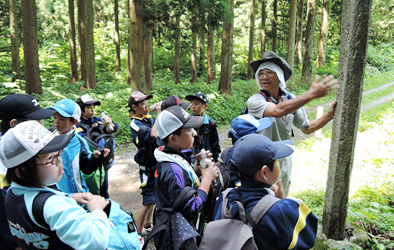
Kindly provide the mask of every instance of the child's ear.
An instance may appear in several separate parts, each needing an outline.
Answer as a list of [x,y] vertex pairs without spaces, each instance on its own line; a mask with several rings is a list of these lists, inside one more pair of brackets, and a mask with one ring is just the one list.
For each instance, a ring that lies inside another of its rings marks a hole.
[[78,121],[77,119],[73,119],[73,122],[72,120],[73,125],[75,125],[79,122]]
[[206,109],[207,109],[209,105],[207,102],[204,106],[205,108]]
[[269,171],[269,168],[265,165],[261,168],[260,173],[261,176],[265,181],[268,180],[267,172]]
[[171,134],[169,137],[169,142],[173,143],[176,142],[176,136],[175,138],[174,134]]

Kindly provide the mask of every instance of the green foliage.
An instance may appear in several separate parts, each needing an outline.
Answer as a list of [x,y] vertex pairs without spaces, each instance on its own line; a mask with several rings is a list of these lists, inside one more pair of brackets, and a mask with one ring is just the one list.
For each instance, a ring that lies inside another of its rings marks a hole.
[[375,46],[371,44],[368,45],[367,58],[367,63],[372,67],[374,67],[382,71],[387,71],[391,70],[394,66],[394,59],[392,55],[394,54],[394,42],[393,41]]

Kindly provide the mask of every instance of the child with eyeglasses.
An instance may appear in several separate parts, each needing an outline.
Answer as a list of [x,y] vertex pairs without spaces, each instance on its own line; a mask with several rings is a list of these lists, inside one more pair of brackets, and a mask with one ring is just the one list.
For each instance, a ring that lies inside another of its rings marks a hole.
[[[36,121],[27,121],[19,124],[9,130],[2,138],[0,142],[0,160],[7,169],[6,179],[11,185],[7,193],[5,204],[8,222],[11,233],[15,238],[19,246],[23,249],[37,248],[42,249],[106,249],[109,240],[110,224],[106,214],[103,210],[109,202],[102,197],[88,193],[76,193],[71,196],[58,190],[55,185],[61,179],[64,172],[62,161],[62,149],[67,146],[74,134],[54,135],[42,125]],[[51,193],[45,200],[39,200],[40,195]],[[90,212],[79,206],[77,202],[86,205]],[[38,206],[41,210],[37,213]]]

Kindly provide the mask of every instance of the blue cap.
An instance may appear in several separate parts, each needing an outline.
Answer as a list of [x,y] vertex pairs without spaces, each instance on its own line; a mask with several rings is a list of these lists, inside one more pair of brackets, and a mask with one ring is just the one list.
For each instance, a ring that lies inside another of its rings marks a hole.
[[81,110],[79,105],[74,101],[69,99],[63,99],[57,102],[56,102],[54,106],[47,109],[52,109],[59,113],[61,116],[66,117],[71,117],[77,120],[78,121],[80,121],[81,114]]
[[245,135],[252,134],[259,132],[271,126],[271,121],[268,117],[262,118],[258,120],[253,116],[249,114],[244,114],[246,115],[241,115],[232,120],[231,125],[229,132],[233,135],[234,139],[238,140],[240,138]]
[[251,134],[245,136],[241,138],[234,144],[230,159],[230,163],[236,167],[241,174],[245,175],[254,173],[260,169],[274,160],[286,157],[290,155],[294,152],[294,144],[289,140],[272,142],[268,137],[258,134]]

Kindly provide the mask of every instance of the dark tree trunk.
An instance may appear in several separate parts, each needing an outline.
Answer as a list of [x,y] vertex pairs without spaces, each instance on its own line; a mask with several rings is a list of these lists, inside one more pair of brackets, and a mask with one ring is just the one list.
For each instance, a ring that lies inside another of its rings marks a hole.
[[266,1],[264,0],[262,0],[262,13],[261,11],[262,16],[261,33],[261,53],[262,55],[265,51],[266,37]]
[[326,39],[328,31],[329,25],[329,14],[330,0],[323,0],[322,5],[322,17],[320,34],[319,39],[318,47],[317,68],[322,67],[320,66],[326,65]]
[[254,36],[255,18],[255,0],[252,0],[252,4],[250,20],[249,40],[249,49],[248,60],[248,64],[247,69],[248,67],[247,76],[247,80],[252,79],[254,78],[253,73],[253,71],[249,65],[253,60],[254,46]]
[[288,50],[287,53],[287,61],[293,70],[294,68],[294,59],[295,43],[296,23],[296,22],[297,0],[290,0],[290,12],[289,29],[287,45]]
[[114,6],[115,24],[115,38],[116,56],[116,71],[120,71],[121,70],[121,66],[120,49],[120,45],[119,26],[119,15],[118,4],[118,0],[114,0]]
[[86,81],[86,57],[85,32],[86,34],[85,27],[86,26],[85,19],[85,7],[84,0],[78,0],[78,27],[79,35],[78,40],[79,38],[79,62],[80,80],[85,81]]
[[205,68],[205,30],[202,26],[200,32],[199,54],[199,71],[201,74],[204,70]]
[[153,87],[153,34],[153,26],[149,26],[145,28],[144,48],[145,66],[145,72],[146,90],[148,93],[152,91]]
[[85,35],[86,57],[86,81],[85,85],[87,89],[95,89],[96,87],[96,74],[95,55],[94,46],[93,23],[93,0],[84,0],[85,6],[85,31],[86,31]]
[[76,52],[76,42],[75,37],[76,33],[75,28],[74,4],[74,0],[69,0],[68,3],[69,23],[69,38],[70,58],[70,80],[73,84],[74,83],[78,80],[78,70]]
[[277,39],[277,1],[279,0],[274,0],[273,5],[273,12],[272,29],[272,50],[275,51],[276,51]]
[[42,94],[42,85],[40,77],[39,64],[38,52],[37,31],[37,25],[36,4],[35,0],[22,1],[22,8],[23,30],[24,64],[25,77],[26,87],[26,92],[29,94]]
[[207,84],[211,84],[214,81],[215,77],[215,31],[211,30],[209,30],[208,33],[208,39],[207,58]]
[[296,50],[296,63],[297,65],[301,65],[302,63],[302,30],[303,14],[303,10],[304,0],[299,0],[298,5],[297,27],[296,34],[296,46],[295,44]]
[[306,29],[305,34],[305,45],[304,58],[302,68],[302,77],[301,82],[306,84],[308,85],[311,83],[312,79],[312,70],[313,56],[314,38],[316,7],[316,0],[308,0],[307,19]]
[[194,0],[194,5],[192,19],[192,35],[191,40],[192,38],[191,59],[191,82],[194,83],[198,82],[197,69],[197,42],[198,26],[197,13],[198,11],[197,2],[198,1]]
[[9,0],[10,12],[10,27],[11,45],[12,67],[13,79],[11,80],[15,81],[17,79],[21,79],[20,65],[19,48],[19,28],[18,24],[17,5],[17,0]]
[[224,93],[231,94],[232,72],[233,50],[233,40],[234,18],[234,0],[228,0],[228,13],[227,11],[228,18],[223,24],[222,44],[221,57],[221,70],[219,84],[218,89],[222,94]]
[[180,82],[180,60],[179,62],[180,54],[180,41],[179,43],[180,35],[180,16],[176,14],[175,36],[174,47],[175,51],[174,60],[174,71],[175,73],[174,78],[175,84],[181,83]]

